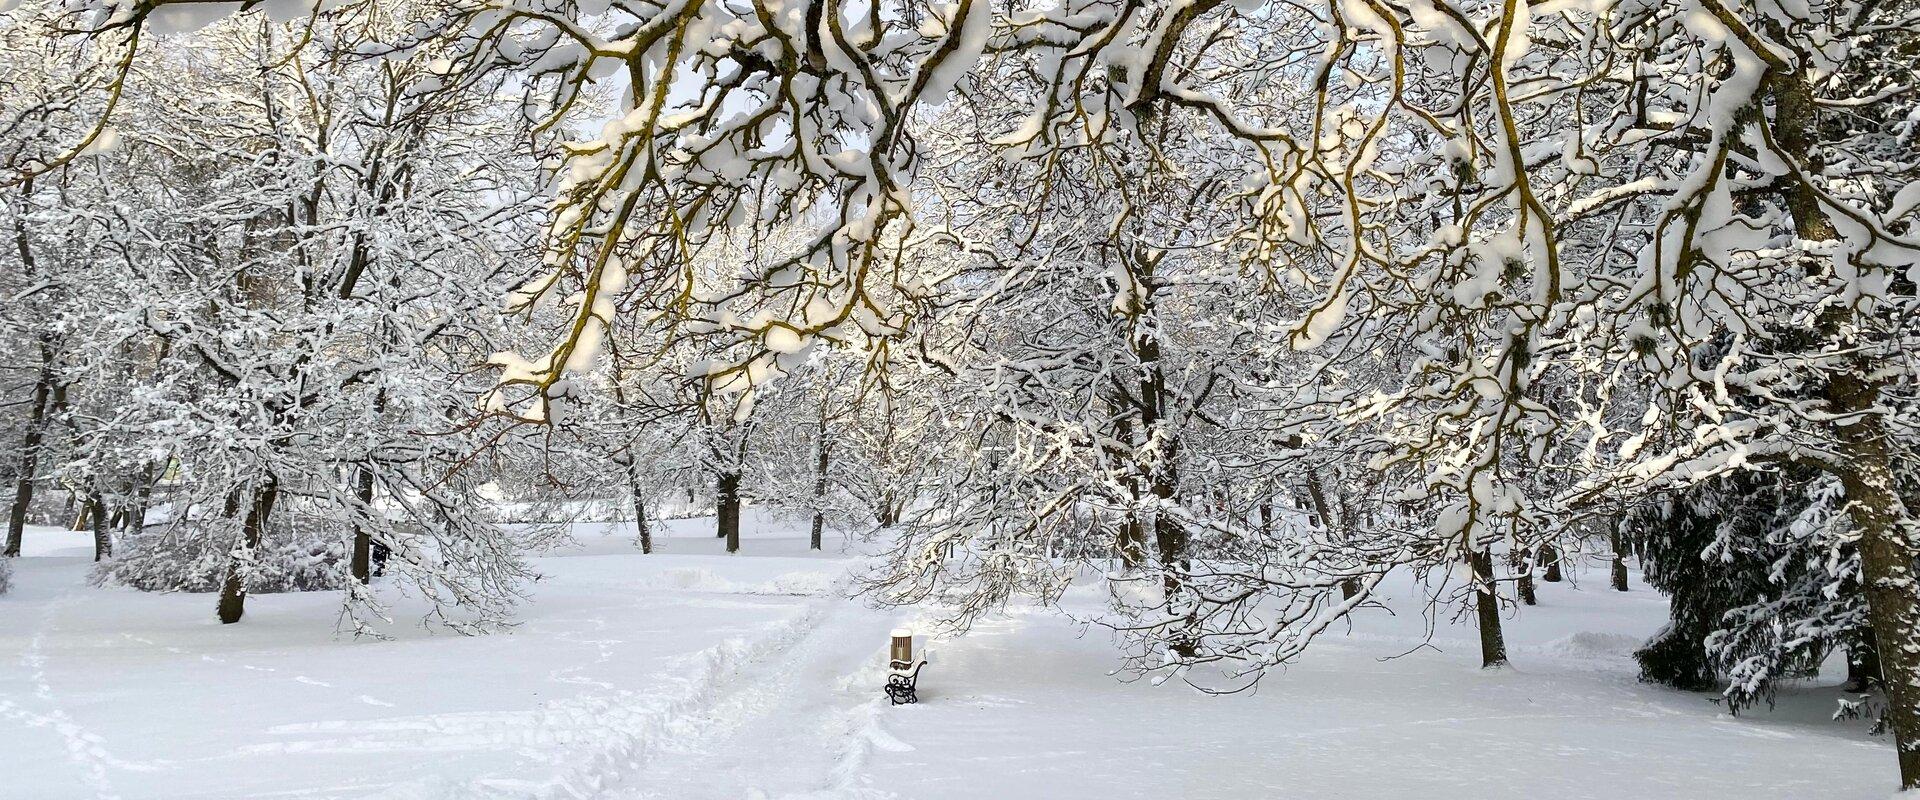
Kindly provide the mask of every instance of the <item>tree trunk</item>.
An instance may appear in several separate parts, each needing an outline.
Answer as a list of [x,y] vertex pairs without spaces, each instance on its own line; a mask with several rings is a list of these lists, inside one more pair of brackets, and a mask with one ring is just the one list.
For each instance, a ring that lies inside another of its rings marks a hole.
[[718,537],[726,539],[726,549],[729,554],[739,551],[740,537],[740,517],[741,505],[739,495],[739,488],[741,477],[738,472],[723,472],[718,477],[717,484],[716,505]]
[[1872,631],[1876,641],[1888,645],[1879,648],[1881,673],[1887,698],[1886,723],[1894,735],[1903,789],[1920,789],[1920,647],[1914,644],[1915,631],[1920,631],[1920,584],[1916,584],[1915,561],[1920,555],[1913,539],[1912,520],[1901,518],[1902,498],[1897,494],[1886,446],[1886,435],[1881,417],[1864,411],[1872,407],[1879,393],[1864,380],[1865,374],[1838,373],[1829,382],[1830,411],[1840,414],[1854,413],[1854,421],[1839,428],[1844,465],[1839,474],[1848,500],[1849,516],[1860,536],[1859,549]]
[[[1343,511],[1342,518],[1336,521],[1317,478],[1310,478],[1306,480],[1308,498],[1320,525],[1330,532],[1335,532],[1342,541],[1350,540],[1352,535],[1351,529],[1346,526]],[[1342,580],[1340,586],[1343,600],[1352,600],[1359,592],[1359,578],[1350,577]],[[1266,516],[1270,511],[1271,505],[1262,505],[1263,531],[1266,526]],[[1348,507],[1343,503],[1343,510]]]
[[[54,342],[49,329],[43,329],[36,338],[41,358],[41,366],[33,391],[28,420],[20,447],[13,505],[10,509],[6,542],[0,556],[15,557],[20,556],[25,520],[34,494],[34,481],[51,401],[50,395],[56,380]],[[37,275],[38,267],[23,216],[15,215],[13,233],[24,276],[31,282]],[[32,197],[35,185],[29,179],[23,184],[21,198]]]
[[[1136,362],[1142,369],[1136,385],[1139,436],[1148,442],[1161,441],[1162,451],[1145,463],[1136,463],[1135,468],[1144,478],[1158,509],[1173,505],[1178,493],[1179,439],[1166,429],[1169,419],[1169,398],[1157,326],[1141,322],[1154,319],[1155,296],[1160,283],[1154,274],[1160,258],[1134,253],[1126,259],[1137,293],[1130,299],[1135,305],[1127,310],[1130,348]],[[1161,570],[1165,605],[1169,618],[1182,620],[1168,637],[1169,651],[1183,658],[1191,658],[1199,654],[1197,605],[1184,585],[1190,534],[1167,513],[1159,512],[1152,515],[1152,527]]]
[[636,532],[636,540],[643,554],[651,554],[653,549],[650,525],[647,515],[645,496],[641,494],[635,494],[633,498]]
[[[1185,615],[1185,626],[1171,638],[1170,649],[1179,656],[1189,658],[1198,654],[1198,642],[1190,632],[1197,622],[1191,607],[1182,612],[1181,607],[1191,605],[1185,598],[1184,573],[1187,563],[1184,557],[1188,542],[1188,534],[1166,514],[1156,514],[1154,521],[1155,543],[1160,553],[1163,576],[1163,589],[1170,614]],[[1156,483],[1156,496],[1160,494]]]
[[1146,542],[1146,533],[1136,510],[1129,509],[1123,517],[1119,531],[1119,555],[1124,572],[1130,573],[1139,568],[1145,560]]
[[89,494],[88,502],[91,529],[95,546],[95,555],[94,559],[97,563],[112,556],[112,540],[109,525],[109,515],[103,493],[97,487]]
[[224,624],[233,624],[243,617],[246,592],[244,571],[248,563],[254,559],[263,539],[277,495],[277,481],[270,475],[253,493],[252,501],[248,506],[243,524],[240,545],[233,551],[217,609],[219,620]]
[[[1168,514],[1163,512],[1153,514],[1153,532],[1163,574],[1163,588],[1170,615],[1185,617],[1184,629],[1172,639],[1171,648],[1176,655],[1189,658],[1197,655],[1199,643],[1190,632],[1198,623],[1192,601],[1186,597],[1184,574],[1189,565],[1186,557],[1191,535]],[[1172,505],[1177,495],[1178,479],[1174,466],[1177,462],[1178,440],[1169,440],[1164,444],[1165,450],[1161,462],[1148,471],[1150,478],[1149,489],[1161,508]],[[1161,397],[1165,384],[1160,380],[1157,362],[1158,345],[1147,351],[1155,358],[1151,384],[1155,387],[1154,397]],[[1153,431],[1159,422],[1157,410],[1144,420],[1143,431]]]
[[[68,530],[72,532],[81,532],[90,530],[92,510],[88,495],[84,495],[70,489],[69,493],[71,498],[77,498],[77,509],[71,518]],[[69,509],[74,508],[75,502],[69,502]]]
[[[351,576],[363,585],[370,583],[372,571],[372,536],[366,525],[356,522],[353,527],[354,531],[351,565]],[[362,508],[362,513],[369,515],[373,514],[372,503],[375,487],[375,476],[369,467],[358,467],[355,474],[355,495]]]
[[[1141,482],[1137,477],[1128,481],[1126,487],[1130,504],[1124,511],[1116,532],[1116,551],[1124,573],[1130,575],[1146,562],[1147,534],[1141,518],[1141,498],[1143,491]],[[1115,421],[1115,438],[1132,448],[1137,446],[1130,415],[1136,411],[1130,400],[1123,397],[1109,397],[1108,404]]]
[[1854,693],[1867,693],[1875,687],[1884,685],[1882,678],[1878,649],[1871,630],[1864,631],[1860,640],[1848,646],[1847,680],[1843,690]]
[[[130,534],[136,534],[144,530],[146,517],[151,504],[155,481],[153,464],[147,463],[141,470],[136,480],[133,499],[123,524],[123,530]],[[164,476],[165,466],[164,462],[161,469]]]
[[1545,566],[1542,578],[1545,582],[1559,583],[1563,580],[1560,551],[1553,544],[1546,544],[1541,546],[1540,559]]
[[828,472],[830,464],[830,448],[825,438],[827,431],[823,405],[818,431],[816,473],[813,489],[813,509],[810,533],[810,550],[821,551],[824,525],[824,514],[822,510],[828,486]]
[[1473,576],[1478,627],[1484,670],[1505,667],[1508,661],[1501,624],[1491,553],[1485,549],[1475,551],[1468,557]]
[[1614,590],[1624,592],[1629,590],[1624,541],[1620,532],[1620,520],[1616,517],[1613,522],[1610,534],[1610,545],[1612,550],[1611,569],[1611,585]]
[[[1872,359],[1869,337],[1851,338],[1846,331],[1869,329],[1857,322],[1853,308],[1837,304],[1824,311],[1815,323],[1821,339],[1853,349],[1855,353],[1831,372],[1822,390],[1829,414],[1841,422],[1834,427],[1838,459],[1822,466],[1842,481],[1850,520],[1859,536],[1862,577],[1887,700],[1886,726],[1894,735],[1902,790],[1920,789],[1920,642],[1920,585],[1914,573],[1920,550],[1914,539],[1920,524],[1911,516],[1920,505],[1920,498],[1904,497],[1895,478],[1881,406],[1884,378],[1874,377],[1881,366]],[[1766,77],[1776,102],[1772,117],[1783,151],[1811,157],[1819,135],[1819,107],[1806,72],[1770,68]],[[1798,179],[1781,184],[1797,237],[1810,241],[1832,241],[1840,237],[1815,188]],[[1805,170],[1817,175],[1823,166],[1810,158]],[[1814,258],[1809,270],[1825,271],[1825,259]]]
[[651,531],[646,509],[646,493],[642,485],[639,463],[637,457],[631,457],[628,469],[629,488],[635,516],[636,538],[643,554],[652,554]]
[[50,363],[43,367],[34,388],[30,414],[20,447],[13,503],[10,509],[6,542],[3,555],[9,557],[20,556],[23,540],[23,529],[35,489],[34,481],[44,437],[45,423],[53,377]]
[[1516,595],[1520,602],[1529,606],[1537,605],[1537,598],[1532,571],[1533,567],[1532,553],[1523,550],[1515,553],[1513,565],[1516,575]]

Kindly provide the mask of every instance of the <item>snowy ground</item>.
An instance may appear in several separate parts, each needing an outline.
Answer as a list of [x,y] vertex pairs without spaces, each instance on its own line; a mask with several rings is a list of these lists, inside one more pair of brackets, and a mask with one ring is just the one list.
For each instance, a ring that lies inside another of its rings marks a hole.
[[254,596],[242,625],[218,626],[209,595],[151,595],[85,586],[89,546],[80,534],[33,529],[10,596],[0,597],[0,798],[380,798],[387,800],[470,798],[1573,798],[1639,799],[1884,798],[1893,790],[1891,746],[1856,722],[1829,721],[1837,691],[1823,684],[1783,692],[1778,709],[1732,718],[1703,696],[1639,685],[1626,652],[1661,623],[1664,603],[1644,586],[1622,596],[1597,583],[1542,585],[1542,603],[1509,622],[1516,670],[1479,672],[1470,629],[1441,629],[1431,649],[1384,661],[1421,641],[1418,615],[1368,615],[1350,634],[1322,639],[1305,659],[1248,695],[1221,697],[1108,677],[1113,652],[1100,632],[1082,632],[1044,609],[1019,609],[936,646],[917,706],[889,708],[877,696],[887,631],[915,614],[867,609],[834,593],[849,559],[807,556],[804,537],[767,520],[751,520],[741,556],[725,556],[707,520],[675,520],[653,556],[638,555],[619,526],[579,525],[581,546],[537,561],[543,576],[513,633],[475,638],[429,633],[403,615],[389,642],[334,637],[337,598],[329,594]]

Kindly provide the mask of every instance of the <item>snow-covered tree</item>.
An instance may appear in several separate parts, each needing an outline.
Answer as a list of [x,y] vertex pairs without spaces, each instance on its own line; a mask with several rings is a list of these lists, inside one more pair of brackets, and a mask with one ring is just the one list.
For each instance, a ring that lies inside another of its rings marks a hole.
[[359,41],[407,24],[406,9],[360,6],[311,24],[292,27],[250,17],[224,21],[188,38],[164,37],[114,85],[114,143],[42,170],[32,181],[30,225],[59,232],[68,254],[57,284],[74,298],[63,329],[85,335],[61,368],[77,378],[56,385],[73,444],[61,466],[62,479],[96,509],[93,520],[142,520],[152,483],[167,472],[173,484],[163,522],[150,530],[128,523],[120,557],[105,565],[101,576],[151,588],[218,590],[222,621],[239,620],[247,593],[277,588],[344,588],[353,627],[384,612],[367,586],[381,554],[388,573],[414,586],[460,628],[498,623],[529,573],[518,555],[539,542],[540,533],[495,526],[476,492],[488,475],[464,467],[493,434],[474,421],[475,399],[488,384],[475,368],[503,346],[505,328],[492,309],[509,284],[503,271],[525,247],[533,173],[517,143],[524,130],[500,83],[429,90],[429,53],[373,61],[351,55]]

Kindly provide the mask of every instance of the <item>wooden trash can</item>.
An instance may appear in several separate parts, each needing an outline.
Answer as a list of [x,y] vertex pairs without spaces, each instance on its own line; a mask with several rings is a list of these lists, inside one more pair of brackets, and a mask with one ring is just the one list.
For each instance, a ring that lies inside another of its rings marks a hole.
[[891,632],[887,681],[884,690],[891,703],[897,705],[917,703],[917,679],[921,668],[925,666],[925,661],[916,661],[914,657],[912,632],[907,629],[896,629]]
[[910,669],[913,664],[913,638],[911,630],[904,629],[894,629],[891,633],[890,660],[890,667],[897,669]]

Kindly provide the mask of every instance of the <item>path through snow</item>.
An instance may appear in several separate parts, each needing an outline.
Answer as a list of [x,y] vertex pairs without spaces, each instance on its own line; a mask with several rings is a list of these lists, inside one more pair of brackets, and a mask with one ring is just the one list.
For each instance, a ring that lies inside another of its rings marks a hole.
[[670,726],[671,733],[645,767],[611,794],[615,797],[696,800],[731,798],[878,798],[890,796],[868,785],[859,769],[873,744],[894,745],[878,726],[885,645],[890,616],[830,595],[818,602],[778,644],[759,657],[739,661],[702,710],[680,715]]

